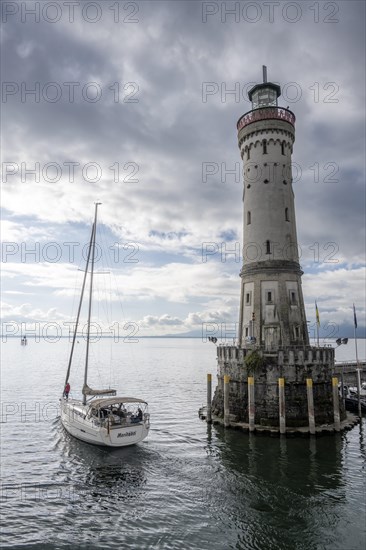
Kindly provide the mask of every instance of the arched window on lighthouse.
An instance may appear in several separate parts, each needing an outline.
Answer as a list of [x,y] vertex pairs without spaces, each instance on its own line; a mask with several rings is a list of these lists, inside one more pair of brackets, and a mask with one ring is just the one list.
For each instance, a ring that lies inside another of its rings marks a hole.
[[289,221],[289,214],[287,206],[285,209],[285,220],[288,221]]
[[281,144],[281,154],[284,155],[285,155],[285,144],[284,140]]
[[268,239],[266,242],[266,254],[271,254],[271,251],[270,242]]
[[251,159],[250,158],[250,147],[248,147],[247,150],[247,160]]
[[267,141],[265,138],[262,142],[263,152],[263,154],[267,154]]
[[251,213],[249,210],[247,213],[247,225],[250,225],[251,223]]

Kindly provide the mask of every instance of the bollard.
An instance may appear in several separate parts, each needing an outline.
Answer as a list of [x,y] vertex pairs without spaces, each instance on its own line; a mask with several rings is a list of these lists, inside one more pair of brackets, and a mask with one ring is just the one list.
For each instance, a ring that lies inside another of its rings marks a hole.
[[212,407],[211,403],[212,399],[212,383],[211,385],[212,380],[212,376],[209,372],[207,375],[207,416],[206,420],[208,424],[212,422]]
[[308,410],[309,424],[309,430],[310,434],[314,435],[316,433],[315,426],[314,402],[313,397],[313,381],[310,377],[306,379],[307,393]]
[[332,379],[333,395],[333,399],[334,419],[334,423],[335,431],[340,431],[340,418],[339,403],[338,382],[338,378],[334,377]]
[[228,375],[224,375],[224,426],[229,428],[230,424],[230,420],[229,415],[230,415],[229,406],[229,388],[230,376]]
[[280,430],[280,434],[285,434],[286,432],[286,428],[285,407],[285,382],[284,378],[280,378],[278,379],[279,391],[279,418]]
[[249,431],[252,432],[255,430],[255,411],[254,390],[254,377],[248,377],[248,403],[249,425]]

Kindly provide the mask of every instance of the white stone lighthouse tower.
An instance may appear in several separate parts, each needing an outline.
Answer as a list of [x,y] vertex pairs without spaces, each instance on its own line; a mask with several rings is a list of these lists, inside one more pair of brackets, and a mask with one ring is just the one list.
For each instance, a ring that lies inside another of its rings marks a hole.
[[210,405],[212,391],[208,391],[208,411],[226,426],[235,425],[247,427],[251,431],[264,430],[272,434],[273,430],[283,434],[288,429],[295,430],[308,426],[309,433],[315,434],[315,427],[333,423],[339,431],[339,420],[345,419],[345,409],[339,405],[337,378],[331,378],[334,370],[334,348],[310,346],[307,329],[301,282],[302,271],[299,263],[291,164],[292,151],[295,138],[295,116],[290,110],[278,106],[277,102],[281,92],[280,86],[267,81],[266,68],[263,67],[263,83],[254,86],[248,93],[253,108],[241,117],[237,124],[239,146],[244,167],[244,190],[243,197],[244,215],[243,266],[241,272],[241,295],[238,342],[231,345],[218,345],[217,350],[218,375],[214,397]]
[[267,81],[266,67],[263,67],[263,83],[255,85],[248,93],[253,109],[244,114],[237,123],[239,147],[244,166],[244,190],[243,194],[244,212],[243,258],[239,327],[239,347],[249,347],[253,344],[268,350],[286,346],[309,345],[302,290],[297,239],[291,162],[295,133],[295,116],[290,110],[278,107],[277,101],[281,93],[280,86]]

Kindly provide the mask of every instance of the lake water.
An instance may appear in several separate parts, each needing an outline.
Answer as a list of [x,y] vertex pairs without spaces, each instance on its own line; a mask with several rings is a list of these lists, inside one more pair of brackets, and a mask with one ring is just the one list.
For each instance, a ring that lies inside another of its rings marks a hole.
[[[206,400],[206,372],[216,373],[215,346],[197,339],[143,339],[133,344],[103,340],[92,354],[90,385],[115,384],[120,394],[142,397],[150,403],[151,429],[148,438],[137,446],[112,450],[94,447],[75,440],[64,431],[59,421],[58,401],[64,382],[69,344],[66,339],[55,343],[29,341],[29,346],[21,347],[19,340],[9,339],[2,348],[2,423],[1,548],[139,549],[220,550],[363,550],[366,545],[366,510],[365,493],[366,433],[365,422],[346,433],[314,439],[294,439],[259,437],[208,425],[198,419],[198,410]],[[82,343],[77,347],[76,368],[71,378],[72,394],[77,397],[77,388],[82,376]],[[338,359],[355,358],[350,344],[342,347]],[[362,340],[360,356],[364,357],[364,344]]]

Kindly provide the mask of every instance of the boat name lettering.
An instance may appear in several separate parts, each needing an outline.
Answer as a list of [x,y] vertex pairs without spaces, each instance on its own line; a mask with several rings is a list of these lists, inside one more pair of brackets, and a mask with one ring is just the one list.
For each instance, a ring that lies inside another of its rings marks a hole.
[[132,436],[136,435],[136,431],[131,431],[130,432],[126,432],[124,433],[120,432],[117,434],[117,438],[118,437]]

